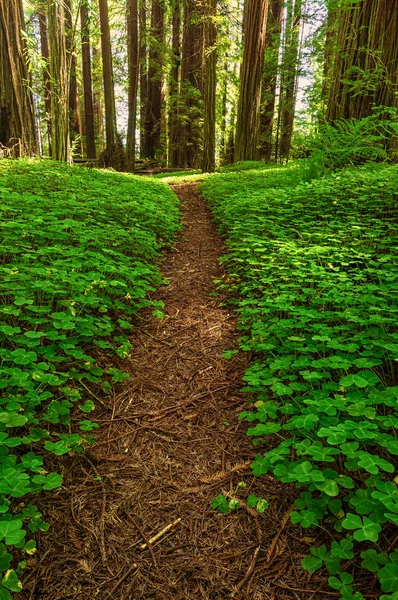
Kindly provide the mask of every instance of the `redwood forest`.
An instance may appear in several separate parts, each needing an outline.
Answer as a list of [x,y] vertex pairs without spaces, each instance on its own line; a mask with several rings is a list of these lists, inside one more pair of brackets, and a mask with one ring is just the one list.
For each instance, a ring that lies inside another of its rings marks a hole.
[[0,0],[0,600],[327,600],[398,600],[398,5],[396,0]]

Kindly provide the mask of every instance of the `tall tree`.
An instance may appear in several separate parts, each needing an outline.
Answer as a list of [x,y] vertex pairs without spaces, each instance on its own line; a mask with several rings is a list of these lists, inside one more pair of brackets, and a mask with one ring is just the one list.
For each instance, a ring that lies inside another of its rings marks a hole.
[[184,0],[184,18],[181,66],[181,85],[179,119],[180,126],[179,135],[181,141],[179,151],[178,166],[192,168],[201,166],[201,151],[203,132],[201,125],[203,118],[204,66],[204,38],[203,3],[192,0]]
[[69,80],[69,124],[71,140],[80,154],[82,154],[82,126],[80,110],[80,105],[78,96],[77,75],[77,59],[75,43],[75,24],[73,20],[71,0],[63,0],[65,13],[66,48],[67,52]]
[[339,9],[339,23],[338,41],[339,51],[335,58],[327,114],[329,123],[341,118],[360,118],[370,115],[373,106],[398,107],[398,13],[396,0],[359,0]]
[[178,148],[179,144],[178,125],[178,110],[180,86],[179,85],[179,78],[181,55],[181,38],[180,34],[181,24],[181,0],[174,0],[172,22],[172,26],[171,67],[169,85],[169,95],[168,132],[169,136],[168,151],[168,163],[170,167],[178,165]]
[[283,56],[280,95],[280,140],[279,157],[287,161],[289,157],[293,128],[295,111],[297,92],[297,84],[300,49],[300,32],[302,17],[303,0],[288,0],[285,28],[284,51]]
[[140,29],[139,50],[139,59],[140,65],[139,76],[140,98],[140,157],[145,158],[144,149],[145,151],[145,140],[146,136],[145,132],[146,110],[148,83],[148,64],[147,41],[147,19],[146,0],[140,0],[139,31]]
[[89,25],[89,21],[88,6],[86,2],[82,2],[80,9],[81,23],[82,68],[83,74],[84,104],[85,126],[86,155],[88,159],[96,159],[96,154],[95,136],[94,115],[92,76]]
[[25,154],[30,155],[37,152],[37,139],[35,127],[32,95],[28,83],[29,79],[27,65],[25,61],[26,51],[24,40],[22,34],[24,27],[22,0],[0,1],[0,144],[9,147],[14,147],[14,153],[18,155]]
[[44,65],[42,70],[43,86],[43,97],[46,116],[48,141],[48,149],[50,158],[52,154],[51,145],[51,83],[48,69],[49,63],[49,57],[48,36],[47,27],[46,4],[42,1],[38,7],[39,32],[40,34],[40,50]]
[[138,9],[137,0],[128,0],[128,64],[129,76],[128,99],[128,121],[127,142],[126,149],[127,167],[130,171],[134,172],[135,166],[136,140],[137,95],[138,87],[139,63],[138,30]]
[[151,28],[149,42],[148,84],[147,94],[145,124],[145,135],[143,152],[145,157],[152,159],[156,156],[160,148],[163,86],[163,62],[162,58],[164,30],[164,14],[162,0],[152,0],[151,13]]
[[206,0],[205,13],[205,73],[204,96],[204,122],[203,149],[202,172],[215,172],[216,131],[216,87],[217,51],[216,45],[217,37],[217,31],[215,21],[217,10],[217,0]]
[[261,90],[263,70],[268,6],[268,0],[246,0],[245,19],[244,49],[240,77],[241,81],[237,117],[234,161],[238,162],[242,160],[258,160],[260,156],[260,122]]
[[105,106],[105,121],[106,143],[106,150],[113,151],[116,139],[116,114],[114,88],[113,73],[111,45],[108,6],[108,0],[99,0],[100,27],[101,31],[102,64],[103,72],[103,79]]
[[70,161],[69,111],[68,65],[66,45],[64,5],[60,0],[48,0],[48,19],[49,51],[50,55],[49,68],[51,80],[51,121],[52,155],[54,159],[62,161]]
[[268,16],[266,34],[266,44],[264,68],[264,72],[262,86],[261,111],[261,150],[262,156],[266,161],[270,161],[272,150],[272,138],[276,97],[280,45],[284,0],[270,0],[268,12]]

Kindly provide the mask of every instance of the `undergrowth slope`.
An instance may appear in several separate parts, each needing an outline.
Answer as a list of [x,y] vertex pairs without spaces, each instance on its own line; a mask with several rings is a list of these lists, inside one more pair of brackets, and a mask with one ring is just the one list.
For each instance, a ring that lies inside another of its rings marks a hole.
[[[147,293],[163,282],[157,264],[160,252],[172,243],[179,224],[178,200],[168,187],[151,179],[69,167],[48,162],[0,161],[0,186],[2,233],[0,245],[0,386],[1,392],[0,433],[0,571],[6,572],[0,586],[0,600],[10,599],[9,591],[20,591],[18,578],[24,566],[23,558],[36,550],[30,533],[48,528],[35,506],[23,500],[25,496],[56,488],[62,484],[62,475],[46,472],[45,453],[61,454],[82,449],[90,440],[90,433],[97,425],[86,416],[94,409],[93,395],[110,391],[115,383],[123,380],[127,375],[113,366],[129,355],[128,332],[131,328],[131,318],[143,307],[161,308],[148,299]],[[16,567],[12,555],[13,547],[18,549],[16,555],[22,562]],[[72,411],[75,428],[71,429]]]
[[[291,522],[305,528],[320,526],[327,531],[324,545],[311,549],[311,555],[304,559],[303,567],[311,572],[325,566],[329,571],[329,584],[345,600],[360,600],[369,581],[366,570],[377,574],[383,600],[398,598],[398,551],[394,550],[398,512],[397,466],[398,388],[398,327],[397,202],[398,170],[396,166],[369,165],[340,172],[306,184],[295,185],[295,169],[282,169],[214,176],[202,183],[201,189],[227,242],[227,253],[223,258],[229,270],[229,280],[219,284],[231,291],[243,334],[241,348],[253,352],[254,359],[245,375],[246,391],[250,396],[251,407],[241,417],[251,423],[248,433],[259,450],[252,466],[255,476],[270,473],[283,482],[297,484],[296,510],[291,513]],[[265,438],[275,443],[273,449],[263,453],[260,448]]]

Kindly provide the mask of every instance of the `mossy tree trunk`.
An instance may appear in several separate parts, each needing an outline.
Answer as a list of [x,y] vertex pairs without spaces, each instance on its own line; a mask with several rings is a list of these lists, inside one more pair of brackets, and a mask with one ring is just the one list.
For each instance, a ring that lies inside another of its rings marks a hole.
[[22,0],[0,0],[0,144],[11,149],[13,154],[17,156],[24,155],[31,155],[38,152],[32,95],[28,84],[29,78],[26,60],[26,49],[22,33],[24,29],[24,20],[22,4]]
[[50,58],[49,65],[49,69],[51,80],[51,121],[52,157],[56,160],[70,162],[69,108],[69,94],[68,67],[65,28],[65,16],[63,3],[58,0],[48,0],[48,27],[49,49]]
[[217,14],[217,0],[206,0],[205,13],[205,71],[204,94],[204,124],[202,172],[215,172],[216,131],[216,95],[217,79],[216,75],[217,63],[217,50],[216,46],[217,36],[217,31],[215,21]]
[[164,73],[163,66],[164,12],[161,0],[152,0],[151,13],[151,25],[148,62],[147,98],[146,103],[145,126],[145,131],[143,153],[145,158],[153,159],[159,153],[161,136],[163,84]]
[[112,59],[109,21],[108,6],[107,0],[99,0],[99,8],[101,36],[102,62],[105,109],[105,123],[106,145],[106,150],[112,152],[115,146],[116,136],[116,116]]
[[181,25],[181,0],[174,0],[172,22],[171,67],[169,85],[169,102],[168,125],[168,134],[169,138],[168,145],[168,163],[170,167],[177,166],[178,162],[179,130],[178,119],[178,109],[180,93],[180,84],[179,80],[181,56],[181,37],[180,33]]
[[93,88],[92,83],[92,76],[91,57],[90,46],[89,17],[87,4],[83,2],[80,9],[81,17],[81,32],[82,54],[83,87],[84,91],[84,104],[85,126],[85,132],[86,150],[87,158],[92,159],[96,159],[95,131],[94,120]]
[[341,118],[362,118],[371,114],[374,106],[398,107],[398,12],[396,0],[361,0],[339,10],[338,51],[335,58],[326,119],[331,122]]
[[138,9],[137,0],[128,0],[128,64],[129,76],[128,99],[128,125],[126,151],[127,169],[133,173],[135,168],[136,140],[137,96],[138,86],[139,64],[138,29]]

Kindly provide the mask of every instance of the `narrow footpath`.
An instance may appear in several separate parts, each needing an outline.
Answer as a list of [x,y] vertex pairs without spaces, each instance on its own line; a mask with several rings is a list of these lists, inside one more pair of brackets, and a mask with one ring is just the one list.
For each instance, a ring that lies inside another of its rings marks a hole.
[[[214,280],[226,276],[217,259],[224,251],[207,208],[192,184],[174,187],[184,206],[184,229],[174,249],[165,260],[162,271],[169,284],[156,292],[156,298],[164,302],[164,318],[142,315],[132,336],[133,350],[127,366],[132,376],[118,394],[97,410],[94,417],[102,424],[97,443],[83,456],[63,458],[65,486],[44,498],[42,509],[51,525],[50,532],[39,536],[38,555],[30,560],[25,576],[24,591],[16,596],[19,600],[73,600],[114,599],[173,600],[318,598],[324,596],[305,594],[309,574],[297,574],[301,558],[293,558],[289,535],[288,516],[292,501],[271,478],[254,479],[248,466],[256,453],[245,434],[247,426],[237,420],[246,398],[240,393],[246,358],[241,352],[229,359],[221,358],[224,351],[238,348],[235,316],[216,297]],[[269,500],[270,508],[261,516],[244,506],[226,516],[211,508],[211,499],[221,493],[230,493],[242,480],[248,486],[237,495],[243,499],[251,492]],[[147,541],[158,533],[163,533],[148,549]]]

